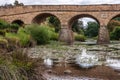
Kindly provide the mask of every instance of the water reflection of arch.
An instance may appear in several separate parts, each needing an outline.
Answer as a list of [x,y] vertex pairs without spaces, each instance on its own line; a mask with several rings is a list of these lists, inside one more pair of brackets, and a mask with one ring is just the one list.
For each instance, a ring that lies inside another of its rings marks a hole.
[[81,18],[88,17],[86,18],[90,18],[94,19],[100,26],[100,23],[98,19],[92,15],[88,14],[79,14],[77,15],[76,15],[70,18],[70,20],[68,22],[69,27],[71,28],[71,27],[75,21]]
[[33,18],[32,23],[36,23],[39,24],[45,21],[46,19],[47,18],[51,16],[53,16],[57,18],[61,26],[61,24],[60,20],[56,15],[49,13],[41,13],[37,15]]
[[11,22],[13,23],[11,24],[17,24],[21,26],[25,25],[23,24],[25,23],[21,20],[15,20]]

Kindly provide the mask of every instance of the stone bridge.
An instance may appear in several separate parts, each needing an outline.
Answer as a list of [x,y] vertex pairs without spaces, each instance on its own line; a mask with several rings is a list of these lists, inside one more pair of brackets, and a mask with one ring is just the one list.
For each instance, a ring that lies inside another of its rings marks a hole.
[[59,40],[64,41],[69,43],[73,42],[74,38],[73,31],[72,33],[71,26],[75,20],[76,20],[83,17],[87,17],[95,19],[99,24],[100,26],[98,38],[97,43],[100,44],[104,44],[109,43],[109,34],[107,28],[108,27],[106,27],[110,20],[116,17],[120,16],[120,6],[119,4],[115,4],[107,5],[109,4],[105,4],[103,5],[38,5],[20,6],[14,6],[4,7],[0,7],[0,19],[4,19],[6,21],[10,23],[15,22],[20,24],[21,23],[27,24],[36,23],[40,23],[41,21],[41,20],[45,19],[45,18],[50,16],[54,16],[58,18],[61,24],[61,28],[59,36]]

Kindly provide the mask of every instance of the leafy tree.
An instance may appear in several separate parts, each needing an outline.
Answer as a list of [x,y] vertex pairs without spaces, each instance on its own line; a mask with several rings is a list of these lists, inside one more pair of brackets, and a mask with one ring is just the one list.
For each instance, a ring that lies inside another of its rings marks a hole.
[[96,37],[98,34],[99,27],[98,23],[94,22],[88,22],[88,26],[85,31],[85,35],[88,37]]
[[60,28],[60,21],[56,18],[58,17],[51,16],[47,18],[47,22],[50,24],[52,24],[55,29],[55,32],[58,32]]
[[81,21],[77,20],[73,23],[72,28],[73,33],[74,32],[77,32],[79,34],[84,34],[83,27],[83,22]]
[[14,5],[19,5],[19,2],[16,0],[15,0]]
[[14,5],[17,6],[23,6],[24,4],[23,3],[19,3],[19,1],[17,0],[15,0]]

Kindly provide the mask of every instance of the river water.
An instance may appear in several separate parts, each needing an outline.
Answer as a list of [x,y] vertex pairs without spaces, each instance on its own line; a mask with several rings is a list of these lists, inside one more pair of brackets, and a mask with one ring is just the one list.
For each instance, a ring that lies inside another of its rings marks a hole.
[[[114,41],[116,42],[111,42],[111,44],[101,45],[97,45],[93,42],[88,42],[80,43],[76,42],[75,44],[71,46],[55,44],[43,46],[38,46],[29,50],[29,53],[32,58],[38,58],[38,57],[44,60],[46,56],[53,60],[53,66],[50,68],[46,67],[42,61],[41,65],[40,68],[39,68],[43,76],[48,80],[120,80],[120,42],[118,41]],[[81,54],[82,50],[82,48],[86,48],[87,50],[87,54],[94,55],[98,57],[98,60],[94,67],[88,68],[82,68],[78,65],[76,64],[75,59],[78,54]]]

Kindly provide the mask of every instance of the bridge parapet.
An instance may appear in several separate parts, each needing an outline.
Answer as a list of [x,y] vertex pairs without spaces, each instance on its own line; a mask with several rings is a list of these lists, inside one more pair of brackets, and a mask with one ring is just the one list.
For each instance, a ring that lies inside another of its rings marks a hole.
[[112,5],[108,4],[110,5],[35,5],[21,6],[16,6],[4,7],[0,7],[0,16],[11,15],[26,13],[32,12],[30,13],[40,11],[42,12],[45,11],[56,11],[63,12],[67,11],[72,12],[91,12],[106,11],[119,11],[120,9],[120,4],[110,4]]

